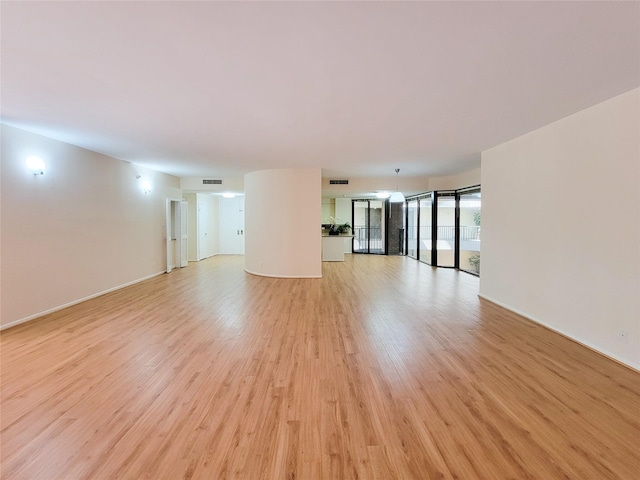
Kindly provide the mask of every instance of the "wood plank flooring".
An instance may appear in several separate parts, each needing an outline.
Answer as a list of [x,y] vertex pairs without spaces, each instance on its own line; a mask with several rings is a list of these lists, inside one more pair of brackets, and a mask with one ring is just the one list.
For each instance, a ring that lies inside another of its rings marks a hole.
[[477,297],[478,279],[463,272],[432,268],[408,258],[348,255],[346,263],[324,263],[324,279],[278,279],[253,276],[243,272],[243,257],[215,257],[1,332],[1,475],[3,479],[340,479],[640,479],[640,374]]

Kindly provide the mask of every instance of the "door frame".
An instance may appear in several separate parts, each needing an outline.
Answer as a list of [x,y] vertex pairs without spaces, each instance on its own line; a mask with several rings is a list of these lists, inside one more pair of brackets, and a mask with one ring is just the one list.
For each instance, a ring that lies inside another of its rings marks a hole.
[[218,219],[219,229],[219,253],[222,255],[245,255],[245,211],[245,201],[244,196],[239,195],[233,198],[227,198],[221,197],[219,200],[219,215]]
[[[351,205],[352,209],[352,231],[354,234],[352,237],[352,253],[357,254],[388,255],[388,224],[387,213],[389,210],[389,204],[388,199],[383,200],[366,198],[362,199],[354,198]],[[355,206],[356,202],[367,202],[366,213],[367,246],[366,251],[354,249],[355,239]],[[371,202],[375,202],[380,200],[381,204],[381,223],[380,232],[382,247],[381,252],[371,252]]]
[[182,199],[179,204],[180,206],[180,238],[179,242],[180,244],[178,247],[180,251],[180,268],[188,266],[188,203]]
[[[209,221],[209,204],[204,202],[196,201],[196,225],[197,243],[196,254],[197,262],[208,258],[208,233],[210,228]],[[201,222],[201,212],[205,212],[205,218],[204,222]]]
[[[182,198],[166,197],[166,203],[165,233],[166,247],[166,273],[170,273],[173,268],[179,268],[183,266],[180,244],[183,236],[181,216],[182,208]],[[175,238],[178,243],[178,247],[174,249],[171,242]],[[175,203],[175,215],[172,215],[172,204]],[[173,257],[174,266],[171,261]]]

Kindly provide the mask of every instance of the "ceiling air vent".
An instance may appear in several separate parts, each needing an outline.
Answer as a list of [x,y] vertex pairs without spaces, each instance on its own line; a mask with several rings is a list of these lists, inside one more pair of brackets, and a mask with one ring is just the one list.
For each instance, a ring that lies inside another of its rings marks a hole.
[[220,185],[222,184],[222,180],[220,179],[203,179],[202,183],[206,185]]
[[348,185],[350,181],[346,180],[338,180],[330,179],[329,182],[330,185]]

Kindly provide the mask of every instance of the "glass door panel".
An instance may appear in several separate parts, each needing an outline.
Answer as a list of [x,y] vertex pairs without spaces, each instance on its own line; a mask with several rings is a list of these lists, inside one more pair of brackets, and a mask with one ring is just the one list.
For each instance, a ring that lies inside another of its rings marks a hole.
[[385,250],[384,240],[385,238],[384,223],[384,202],[380,200],[369,201],[369,253],[384,254]]
[[460,208],[460,246],[459,269],[478,274],[480,273],[480,241],[481,219],[481,195],[480,191],[463,193],[459,196]]
[[364,253],[385,254],[385,205],[384,201],[376,200],[355,200],[353,203],[353,253]]
[[455,253],[455,205],[456,203],[455,194],[438,194],[437,201],[437,266],[449,266],[453,267],[455,264],[454,251]]
[[356,253],[368,253],[369,243],[368,220],[368,201],[353,201],[353,233],[354,237],[353,244],[353,251]]
[[419,260],[428,264],[432,264],[432,197],[430,194],[427,198],[420,199],[419,204],[419,255]]
[[407,255],[416,259],[418,254],[417,250],[418,246],[418,200],[412,200],[407,203]]

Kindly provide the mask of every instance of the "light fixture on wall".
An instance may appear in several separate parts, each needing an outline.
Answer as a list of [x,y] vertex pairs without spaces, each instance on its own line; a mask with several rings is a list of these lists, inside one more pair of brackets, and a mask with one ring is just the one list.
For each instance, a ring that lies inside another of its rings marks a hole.
[[223,194],[222,192],[222,197],[231,199],[236,197],[236,194],[232,192],[224,192]]
[[40,158],[36,156],[29,156],[26,160],[26,164],[28,169],[35,175],[43,175],[46,168],[45,162]]
[[147,181],[143,179],[142,179],[140,175],[136,175],[136,177],[139,183],[139,186],[141,190],[144,194],[150,194],[152,190],[151,184]]
[[397,178],[396,189],[397,190],[390,195],[389,200],[392,203],[400,203],[405,201],[405,198],[403,194],[399,191],[398,186],[398,176],[400,169],[396,168],[395,170]]

